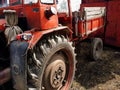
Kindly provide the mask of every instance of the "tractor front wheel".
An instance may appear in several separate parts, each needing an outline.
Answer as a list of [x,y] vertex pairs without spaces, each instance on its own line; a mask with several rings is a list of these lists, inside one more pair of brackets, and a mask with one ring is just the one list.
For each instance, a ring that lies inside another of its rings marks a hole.
[[69,90],[70,87],[73,80],[73,79],[75,72],[75,56],[74,49],[71,42],[66,39],[65,36],[51,36],[46,38],[45,38],[36,45],[30,54],[28,54],[28,80],[30,80],[28,87],[29,89],[32,85],[34,87],[33,83],[36,82],[35,85],[37,90]]

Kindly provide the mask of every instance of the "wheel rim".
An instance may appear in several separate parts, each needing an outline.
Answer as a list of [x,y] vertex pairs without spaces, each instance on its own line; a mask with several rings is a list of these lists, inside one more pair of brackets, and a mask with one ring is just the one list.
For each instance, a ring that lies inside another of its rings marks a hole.
[[[59,50],[58,52],[54,53],[51,59],[46,61],[48,61],[48,63],[46,63],[44,68],[43,69],[43,73],[40,77],[38,73],[35,72],[39,72],[39,68],[37,66],[34,70],[34,66],[31,67],[31,72],[35,73],[38,77],[39,78],[39,82],[38,82],[40,86],[37,86],[37,90],[68,90],[70,88],[72,79],[73,79],[74,71],[73,72],[74,68],[74,65],[73,58],[71,54],[71,53],[66,50]],[[35,80],[34,82],[36,82]]]
[[65,59],[63,55],[59,54],[55,54],[57,55],[54,55],[52,59],[50,61],[52,62],[48,63],[48,64],[45,70],[44,75],[43,82],[43,86],[44,86],[46,90],[59,90],[62,86],[63,88],[63,83],[65,79],[66,75],[66,67],[65,60],[63,59]]

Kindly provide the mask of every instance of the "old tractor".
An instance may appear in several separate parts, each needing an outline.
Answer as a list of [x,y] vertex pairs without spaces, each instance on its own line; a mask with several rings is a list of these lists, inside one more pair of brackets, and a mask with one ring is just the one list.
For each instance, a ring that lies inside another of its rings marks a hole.
[[[110,19],[106,16],[111,16],[113,15],[106,11],[109,10],[109,6],[111,2],[114,3],[119,0],[1,0],[0,3],[0,85],[3,86],[7,81],[12,80],[12,86],[15,90],[69,90],[71,86],[72,82],[74,78],[76,67],[76,54],[78,55],[79,53],[75,53],[76,46],[81,46],[81,43],[87,42],[89,46],[88,50],[91,58],[95,60],[99,60],[103,49],[103,40],[107,41],[106,37],[110,36],[106,34],[108,32],[107,21]],[[3,87],[7,90],[9,88]],[[108,26],[111,27],[111,25]],[[111,30],[113,29],[108,29]]]

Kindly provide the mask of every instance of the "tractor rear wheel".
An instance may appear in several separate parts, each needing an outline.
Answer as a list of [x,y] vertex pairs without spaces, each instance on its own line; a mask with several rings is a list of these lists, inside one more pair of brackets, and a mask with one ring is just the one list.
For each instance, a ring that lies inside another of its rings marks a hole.
[[101,39],[99,38],[93,38],[91,42],[91,46],[90,55],[93,60],[97,60],[101,58],[101,55],[103,51],[103,43]]
[[70,87],[75,73],[75,56],[74,49],[71,42],[70,42],[63,36],[53,36],[44,39],[37,44],[32,51],[28,56],[28,80],[30,80],[28,87],[29,88],[33,86],[34,87],[33,83],[34,84],[35,82],[35,86],[36,90],[69,90]]

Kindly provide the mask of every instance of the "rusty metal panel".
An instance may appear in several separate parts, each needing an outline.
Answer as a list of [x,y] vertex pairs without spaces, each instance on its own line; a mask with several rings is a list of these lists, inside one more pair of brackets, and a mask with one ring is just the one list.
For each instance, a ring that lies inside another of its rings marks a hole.
[[82,37],[87,36],[93,33],[94,32],[98,31],[99,29],[104,27],[104,18],[106,11],[105,13],[106,9],[105,7],[83,7],[83,14],[84,12],[83,16],[84,14],[83,19],[82,21],[79,21],[79,27],[78,25],[79,29],[79,32]]
[[105,15],[105,7],[84,7],[84,9],[86,16],[86,20],[91,20],[92,19],[99,18]]

